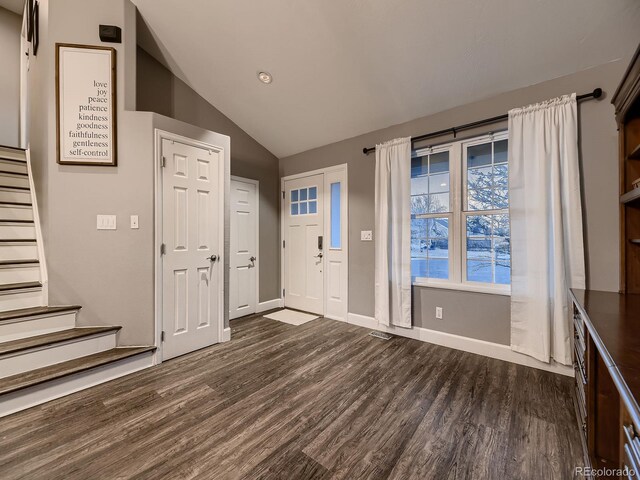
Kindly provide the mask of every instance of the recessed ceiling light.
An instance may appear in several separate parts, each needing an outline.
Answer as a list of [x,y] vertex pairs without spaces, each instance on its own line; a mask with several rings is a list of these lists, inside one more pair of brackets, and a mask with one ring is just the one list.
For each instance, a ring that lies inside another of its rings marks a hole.
[[271,74],[267,72],[262,71],[258,73],[258,78],[261,82],[265,84],[269,84],[272,83],[272,78]]

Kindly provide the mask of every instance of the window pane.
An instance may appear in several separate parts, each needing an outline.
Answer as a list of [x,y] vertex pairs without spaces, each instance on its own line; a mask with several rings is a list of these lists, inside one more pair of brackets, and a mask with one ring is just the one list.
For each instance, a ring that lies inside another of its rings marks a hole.
[[317,212],[317,202],[314,200],[308,202],[309,213],[312,214],[316,214]]
[[435,174],[440,173],[449,172],[449,152],[447,151],[436,153],[437,154],[431,154],[429,160],[429,174]]
[[493,191],[493,202],[492,209],[501,209],[508,208],[508,190],[505,188],[498,188]]
[[419,195],[415,196],[412,196],[411,201],[411,215],[417,215],[421,214],[428,213],[429,203],[428,195]]
[[449,192],[449,172],[446,173],[430,175],[429,177],[429,193],[438,193]]
[[491,216],[487,215],[469,215],[467,218],[467,236],[471,237],[476,236],[480,236],[485,237],[491,235]]
[[429,193],[429,176],[424,176],[422,177],[416,177],[411,179],[411,195],[418,195],[425,194]]
[[479,190],[468,190],[468,210],[472,211],[475,210],[488,210],[493,209],[493,189],[483,189]]
[[428,208],[429,213],[449,212],[449,193],[448,193],[432,194],[427,196]]
[[330,240],[330,248],[341,248],[341,196],[340,194],[341,186],[340,182],[331,183],[330,189],[331,193],[330,204],[331,231]]
[[309,190],[309,199],[312,200],[316,199],[317,197],[317,187],[310,187]]
[[301,188],[303,189],[299,189],[299,199],[302,201],[307,200],[307,189],[305,188]]
[[492,143],[485,143],[485,144],[470,146],[467,149],[467,167],[470,168],[491,165],[492,161]]
[[428,174],[428,156],[424,156],[422,157],[415,157],[411,159],[411,176],[414,177]]
[[508,159],[508,140],[501,140],[494,142],[494,163],[507,163]]
[[492,264],[489,262],[480,261],[476,260],[468,260],[467,263],[467,280],[471,281],[487,283],[492,283]]
[[297,203],[293,203],[292,205],[291,203],[291,215],[298,215],[298,205]]
[[469,168],[467,172],[467,180],[469,189],[476,189],[491,188],[493,185],[493,170],[491,166],[475,168]]
[[467,238],[466,242],[467,272],[467,281],[488,283],[509,284],[511,264],[509,228],[509,217],[506,213],[497,215],[467,215]]
[[299,213],[302,215],[307,214],[307,203],[305,202],[299,204]]
[[499,187],[508,188],[508,167],[505,163],[501,165],[495,165],[493,169],[493,183],[495,187]]
[[423,219],[425,218],[412,219],[411,224],[411,236],[412,276],[417,277],[445,279],[449,279],[449,219],[446,217]]
[[298,190],[292,190],[291,193],[291,201],[293,202],[297,202],[298,200]]
[[467,240],[467,259],[471,259],[489,261],[489,263],[492,259],[492,249],[491,251],[492,243],[491,238],[481,238],[471,238]]

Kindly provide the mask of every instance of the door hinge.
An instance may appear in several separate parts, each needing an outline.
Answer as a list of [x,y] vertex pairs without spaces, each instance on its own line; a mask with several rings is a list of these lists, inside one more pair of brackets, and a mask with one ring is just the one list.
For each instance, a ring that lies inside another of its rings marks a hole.
[[285,191],[282,191],[282,198],[285,199]]
[[162,331],[161,334],[161,342],[164,342],[165,340],[165,331]]
[[160,163],[163,168],[166,166],[166,157],[162,156],[161,161]]
[[160,247],[160,255],[165,255],[166,253],[166,246],[163,242]]
[[285,247],[285,242],[283,239],[283,244],[282,245],[284,249]]
[[285,288],[284,290],[283,288],[282,293],[283,299],[285,296]]

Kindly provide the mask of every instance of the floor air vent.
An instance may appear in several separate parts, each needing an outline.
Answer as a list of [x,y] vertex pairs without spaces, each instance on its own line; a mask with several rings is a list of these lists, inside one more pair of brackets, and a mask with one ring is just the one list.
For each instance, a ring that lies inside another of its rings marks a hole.
[[392,338],[392,336],[388,334],[382,332],[376,331],[371,331],[369,335],[376,338],[384,340],[388,340]]

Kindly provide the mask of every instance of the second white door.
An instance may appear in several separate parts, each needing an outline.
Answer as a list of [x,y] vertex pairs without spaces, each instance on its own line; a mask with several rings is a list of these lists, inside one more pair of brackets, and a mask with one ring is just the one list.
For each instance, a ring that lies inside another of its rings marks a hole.
[[257,215],[257,184],[248,180],[232,179],[230,197],[231,201],[230,222],[230,296],[229,300],[230,310],[230,319],[236,318],[256,312],[257,300],[257,243],[258,220]]
[[285,280],[284,303],[286,307],[323,315],[324,311],[324,274],[323,270],[324,240],[324,204],[323,200],[324,186],[324,174],[319,174],[285,181],[284,240],[284,272]]

